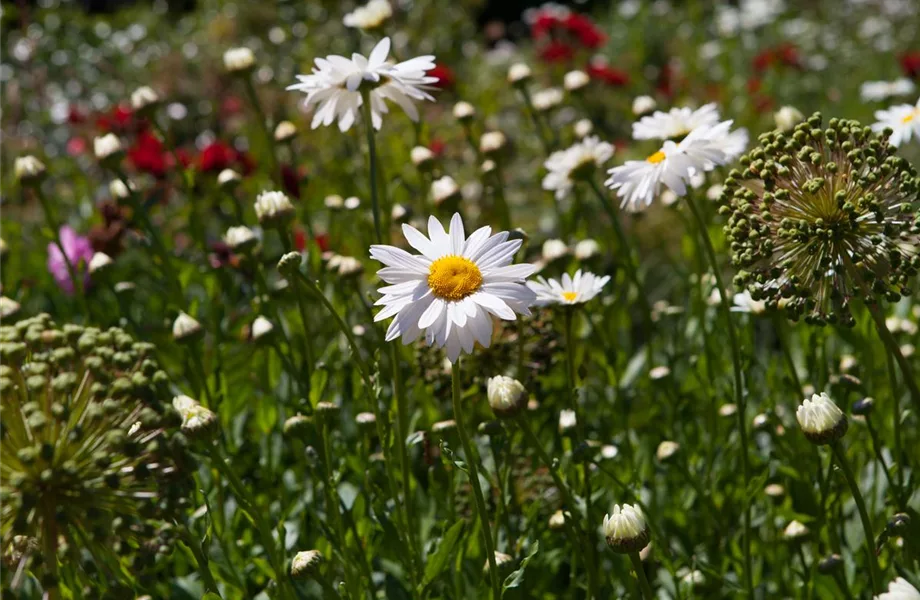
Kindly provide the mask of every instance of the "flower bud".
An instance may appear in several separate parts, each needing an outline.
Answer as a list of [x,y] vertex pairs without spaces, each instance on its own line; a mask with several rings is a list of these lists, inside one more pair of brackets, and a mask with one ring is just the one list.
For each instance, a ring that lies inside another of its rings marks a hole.
[[297,135],[297,127],[293,122],[285,120],[277,124],[274,131],[274,138],[276,142],[283,143],[291,140]]
[[781,500],[785,495],[785,488],[780,484],[776,483],[772,483],[765,486],[764,491],[765,495],[775,501]]
[[500,418],[510,418],[520,413],[526,406],[527,392],[524,386],[518,381],[510,377],[499,375],[488,379],[487,390],[488,402],[493,411]]
[[20,304],[17,302],[5,296],[0,296],[0,319],[6,319],[15,315],[20,309]]
[[351,196],[344,200],[343,205],[346,210],[355,210],[360,207],[361,202],[359,198],[355,196]]
[[671,441],[662,441],[657,448],[656,453],[656,458],[661,462],[666,462],[676,454],[680,448],[680,446],[677,442]]
[[264,341],[269,339],[274,329],[273,324],[266,317],[259,315],[253,322],[250,328],[250,334],[253,341],[258,342]]
[[667,378],[671,373],[670,368],[664,365],[660,365],[652,368],[649,372],[649,376],[652,381],[658,381]]
[[650,534],[645,517],[638,505],[632,506],[628,504],[615,505],[611,514],[605,516],[603,523],[603,529],[607,544],[614,552],[621,553],[638,552],[648,544],[650,539]]
[[242,74],[247,72],[253,68],[255,64],[255,58],[251,49],[244,47],[239,47],[226,50],[223,56],[223,60],[225,68],[228,72],[236,74]]
[[217,177],[217,182],[223,189],[231,189],[237,186],[241,180],[241,175],[232,169],[227,168],[220,171]]
[[320,417],[328,419],[333,419],[338,416],[340,410],[339,406],[331,402],[321,401],[315,406],[316,414]]
[[800,539],[808,535],[811,531],[805,525],[797,520],[792,520],[785,528],[783,532],[783,537],[788,540],[795,540]]
[[432,199],[435,205],[440,205],[447,201],[459,199],[460,195],[459,187],[454,179],[448,175],[446,175],[432,182],[431,189]]
[[40,160],[33,156],[29,155],[16,158],[14,166],[14,173],[17,180],[24,185],[31,185],[40,182],[46,173],[46,167]]
[[411,217],[411,208],[403,204],[395,203],[391,210],[391,219],[397,223],[406,223]]
[[[500,581],[513,570],[514,562],[513,557],[505,553],[498,551],[494,551],[494,558]],[[483,569],[483,573],[486,577],[489,575],[490,567],[489,561],[487,559]]]
[[424,146],[414,146],[410,153],[410,158],[413,164],[420,170],[426,170],[432,166],[435,156],[433,152],[428,148]]
[[103,252],[95,252],[93,255],[88,265],[88,272],[92,275],[99,274],[110,267],[113,263],[112,257]]
[[288,198],[283,192],[277,191],[266,191],[257,196],[254,206],[257,218],[261,224],[278,226],[286,222],[294,216],[295,208]]
[[547,112],[561,104],[564,96],[562,90],[558,88],[547,88],[536,92],[533,96],[532,102],[534,110],[538,112]]
[[370,412],[360,412],[355,417],[355,421],[358,427],[365,432],[374,430],[376,425],[376,417],[374,413]]
[[803,114],[797,109],[791,106],[782,106],[774,115],[774,119],[777,129],[784,132],[791,131],[796,125],[804,120]]
[[874,404],[874,399],[870,397],[866,397],[854,402],[851,410],[854,415],[865,416],[871,414]]
[[308,432],[312,423],[311,417],[300,414],[297,414],[285,420],[283,427],[283,433],[286,435],[297,438],[303,439]]
[[323,556],[319,550],[310,550],[308,551],[302,551],[297,553],[292,560],[291,565],[291,576],[295,579],[301,580],[310,578],[317,573],[324,560]]
[[128,181],[127,185],[120,179],[113,179],[109,184],[109,192],[113,199],[118,200],[124,200],[129,198],[131,193],[137,189],[133,181]]
[[796,416],[800,426],[807,439],[816,445],[824,445],[832,443],[838,440],[846,433],[848,426],[847,418],[826,393],[814,394],[810,400],[806,399],[797,409]]
[[567,434],[574,430],[577,424],[575,411],[570,409],[562,409],[559,414],[558,429],[561,434]]
[[94,139],[94,153],[99,162],[115,164],[124,152],[119,138],[113,133],[109,133],[105,135]]
[[178,395],[172,401],[173,406],[182,418],[181,430],[191,439],[205,440],[212,438],[217,433],[219,426],[217,415],[187,395]]
[[590,259],[600,253],[600,246],[594,239],[587,239],[577,242],[574,248],[574,255],[577,260],[582,261]]
[[193,340],[203,334],[204,330],[198,321],[186,313],[180,311],[172,326],[172,334],[175,341],[180,342],[184,342]]
[[224,242],[235,252],[245,253],[252,249],[258,241],[254,233],[249,227],[243,226],[231,226],[226,232],[223,237]]
[[482,134],[479,143],[479,148],[482,153],[488,155],[496,153],[500,151],[505,147],[507,140],[506,136],[500,131],[489,131]]
[[334,210],[341,210],[344,206],[344,200],[341,195],[335,194],[324,197],[324,205],[327,209]]
[[146,113],[150,112],[158,106],[160,102],[160,97],[150,86],[142,86],[131,93],[131,106],[134,111],[140,113]]
[[551,516],[548,521],[548,525],[551,530],[560,530],[564,528],[566,519],[564,512],[561,510],[556,510]]
[[643,95],[635,98],[632,104],[632,111],[635,116],[642,116],[654,110],[657,105],[655,99],[650,96]]
[[476,112],[474,106],[468,102],[460,101],[455,104],[453,108],[453,117],[459,121],[466,122],[475,117]]
[[507,77],[508,82],[514,84],[520,84],[525,82],[532,77],[532,73],[530,67],[523,63],[516,63],[511,65],[508,72]]
[[287,278],[295,274],[299,271],[302,261],[302,255],[298,252],[288,252],[282,256],[278,263],[278,271]]
[[544,242],[541,249],[542,260],[547,263],[554,261],[567,255],[569,250],[564,241],[557,239],[549,239]]
[[841,568],[844,563],[841,555],[834,553],[820,560],[818,564],[818,571],[823,574],[831,574]]
[[581,119],[576,122],[574,126],[574,130],[576,137],[580,139],[589,136],[593,132],[594,126],[590,119]]
[[590,78],[585,72],[578,70],[572,70],[574,71],[567,72],[564,77],[564,87],[566,91],[573,92],[578,91],[587,86],[590,82]]

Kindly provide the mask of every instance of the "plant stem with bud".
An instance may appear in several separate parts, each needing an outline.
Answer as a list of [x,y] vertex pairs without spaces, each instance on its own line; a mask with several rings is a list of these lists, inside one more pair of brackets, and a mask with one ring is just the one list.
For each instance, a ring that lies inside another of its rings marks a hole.
[[501,600],[501,590],[499,584],[497,567],[495,559],[495,551],[492,541],[491,529],[483,495],[479,480],[478,465],[477,467],[478,457],[474,450],[464,424],[461,403],[460,376],[461,377],[459,359],[451,363],[452,389],[452,405],[458,433],[464,450],[471,485],[474,493],[476,510],[479,518],[489,566],[489,574],[493,600]]
[[731,315],[726,287],[724,285],[715,251],[707,230],[706,223],[692,194],[688,192],[686,199],[698,227],[703,250],[711,266],[721,300],[718,304],[718,309],[724,319],[731,349],[734,383],[734,394],[740,441],[744,499],[743,522],[744,533],[742,545],[744,562],[744,582],[748,597],[753,598],[754,590],[751,551],[751,505],[748,490],[751,476],[748,449],[748,441],[744,392],[740,350],[734,323]]
[[654,600],[655,597],[647,578],[642,563],[639,553],[640,552],[634,551],[628,553],[639,583],[642,597],[646,600]]

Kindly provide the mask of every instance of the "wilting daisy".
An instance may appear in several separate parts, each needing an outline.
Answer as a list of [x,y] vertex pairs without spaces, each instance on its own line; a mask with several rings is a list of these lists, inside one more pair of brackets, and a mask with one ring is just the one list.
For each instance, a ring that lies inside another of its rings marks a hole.
[[864,82],[860,88],[860,99],[865,102],[886,100],[890,97],[903,96],[913,93],[915,86],[911,80],[906,78],[900,78],[893,81],[872,81]]
[[598,277],[592,273],[578,270],[573,277],[565,272],[560,280],[537,277],[537,281],[530,281],[526,284],[536,295],[535,304],[539,306],[556,305],[572,305],[586,303],[598,295],[606,283],[610,280],[609,276]]
[[715,125],[719,120],[719,114],[716,104],[711,103],[694,110],[686,107],[674,108],[667,112],[657,111],[650,115],[643,117],[632,125],[632,134],[634,139],[674,139],[682,137],[701,126],[708,125]]
[[375,316],[375,322],[394,317],[387,331],[386,340],[391,341],[401,337],[404,345],[419,338],[424,330],[426,343],[446,348],[448,359],[455,362],[462,352],[471,353],[476,342],[488,348],[492,339],[492,316],[514,321],[515,314],[530,315],[528,308],[535,300],[535,294],[523,282],[536,268],[529,264],[510,265],[522,243],[520,239],[508,241],[508,231],[492,235],[490,226],[482,227],[466,237],[460,214],[454,214],[447,232],[435,217],[428,218],[428,237],[409,225],[403,225],[403,232],[409,244],[421,254],[415,255],[393,246],[375,245],[371,247],[370,256],[386,265],[377,275],[389,285],[377,290],[383,295],[376,303],[384,308]]
[[916,105],[906,104],[897,105],[885,110],[880,110],[875,112],[876,123],[872,125],[872,130],[878,133],[882,132],[887,128],[891,128],[893,132],[888,140],[891,145],[896,147],[905,142],[909,142],[912,136],[920,137],[920,98]]
[[643,160],[627,162],[608,171],[610,176],[604,184],[609,188],[617,190],[617,194],[622,200],[622,206],[631,211],[638,211],[648,207],[661,192],[662,183],[680,197],[686,193],[687,182],[697,171],[707,171],[726,162],[726,156],[720,139],[709,139],[710,127],[698,127],[678,143],[670,140],[665,141],[663,147]]
[[437,81],[437,77],[427,76],[426,72],[434,68],[433,56],[422,56],[395,64],[387,61],[391,40],[387,37],[378,42],[368,57],[355,53],[350,58],[334,55],[316,59],[312,74],[296,76],[300,83],[288,86],[288,90],[302,91],[307,94],[305,105],[316,109],[311,125],[314,129],[321,125],[327,126],[337,120],[340,131],[347,131],[353,124],[363,104],[362,88],[369,92],[372,124],[376,130],[382,126],[382,115],[389,112],[386,100],[392,101],[399,105],[413,121],[417,121],[419,116],[413,101],[434,99],[426,90]]
[[600,141],[597,136],[589,136],[565,150],[553,152],[543,164],[549,172],[542,181],[543,189],[554,192],[557,199],[561,199],[567,196],[576,180],[590,177],[596,168],[601,166],[611,158],[614,152],[614,147],[609,143]]

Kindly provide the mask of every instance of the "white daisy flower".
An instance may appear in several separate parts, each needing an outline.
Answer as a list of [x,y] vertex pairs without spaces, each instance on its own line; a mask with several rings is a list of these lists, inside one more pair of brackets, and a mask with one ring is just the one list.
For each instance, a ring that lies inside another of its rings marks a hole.
[[394,246],[382,245],[371,246],[371,257],[386,265],[377,274],[388,285],[377,290],[383,295],[375,304],[384,307],[374,318],[377,322],[395,316],[386,333],[387,342],[401,337],[403,344],[410,344],[424,333],[427,344],[446,348],[448,360],[456,361],[462,352],[471,353],[476,342],[485,347],[490,346],[494,316],[507,320],[515,320],[515,314],[530,315],[528,308],[535,300],[535,294],[523,282],[536,270],[532,264],[510,264],[523,241],[518,239],[508,241],[508,231],[492,235],[490,226],[482,227],[466,237],[460,214],[454,214],[447,232],[435,217],[429,217],[427,237],[412,226],[403,224],[402,229],[409,244],[422,254],[415,255]]
[[719,114],[716,104],[710,103],[695,110],[686,107],[674,108],[667,112],[657,111],[650,115],[643,117],[632,125],[632,135],[634,139],[675,139],[686,135],[697,128],[704,125],[715,125],[719,120]]
[[578,270],[573,277],[565,272],[560,280],[537,277],[537,281],[530,281],[526,284],[536,295],[535,305],[539,306],[558,305],[572,305],[585,303],[597,296],[609,280],[609,276],[598,277],[592,273]]
[[912,136],[920,137],[920,98],[916,105],[904,104],[897,105],[885,110],[880,110],[875,112],[876,123],[872,125],[872,130],[880,134],[887,128],[891,128],[893,132],[889,139],[889,143],[896,147],[905,142],[909,142]]
[[380,28],[393,14],[393,10],[388,0],[370,0],[366,5],[357,7],[355,10],[345,15],[343,19],[343,24],[347,27],[360,29],[364,31],[369,31]]
[[891,97],[904,96],[914,93],[915,87],[913,81],[907,78],[900,78],[893,81],[872,81],[864,82],[860,88],[860,99],[865,102],[878,101],[882,101]]
[[887,592],[881,594],[875,597],[876,600],[920,600],[920,591],[903,578],[899,577],[889,583]]
[[592,175],[596,167],[600,167],[610,159],[614,152],[614,147],[610,144],[602,141],[596,136],[589,136],[565,150],[553,152],[543,164],[549,172],[542,181],[543,189],[554,192],[557,199],[565,198],[574,185],[575,180],[586,178]]
[[434,68],[433,56],[422,56],[395,64],[386,61],[390,48],[390,40],[387,36],[378,43],[368,57],[355,53],[350,58],[334,55],[316,59],[312,74],[296,76],[300,83],[288,86],[288,90],[302,91],[307,94],[305,105],[316,109],[311,125],[314,129],[321,125],[327,126],[337,120],[341,131],[347,131],[354,123],[363,104],[361,88],[370,89],[371,115],[373,127],[379,130],[382,124],[382,115],[390,112],[385,100],[392,101],[399,105],[414,122],[420,117],[413,101],[434,99],[426,90],[437,81],[436,77],[427,76],[426,72]]
[[534,109],[538,112],[545,112],[560,105],[564,98],[563,90],[554,87],[537,91],[533,96],[532,101]]
[[629,161],[608,171],[610,176],[605,183],[608,188],[616,189],[623,207],[633,212],[647,208],[660,193],[662,184],[679,196],[686,194],[687,182],[697,171],[707,171],[725,162],[725,154],[718,141],[706,137],[711,133],[708,127],[702,127],[694,130],[678,143],[670,140],[665,141],[661,149],[647,157],[644,161]]

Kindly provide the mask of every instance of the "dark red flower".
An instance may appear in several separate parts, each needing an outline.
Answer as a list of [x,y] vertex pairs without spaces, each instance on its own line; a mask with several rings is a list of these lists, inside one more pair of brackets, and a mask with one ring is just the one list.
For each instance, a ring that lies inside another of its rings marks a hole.
[[438,81],[434,83],[435,86],[441,89],[453,88],[455,81],[455,73],[447,66],[438,62],[427,74],[428,76],[437,77]]
[[126,105],[119,104],[113,108],[110,112],[102,115],[98,117],[96,123],[98,128],[106,132],[121,131],[127,129],[132,122],[133,116],[133,111]]
[[163,146],[162,142],[150,131],[144,130],[138,134],[134,144],[127,151],[128,158],[137,170],[148,173],[156,177],[161,177],[165,175],[167,169],[169,157]]
[[749,94],[754,94],[758,93],[761,89],[762,85],[762,80],[756,77],[750,77],[746,83],[746,88]]
[[755,110],[760,113],[766,113],[773,112],[775,104],[772,98],[764,94],[758,94],[753,97],[753,102]]
[[442,156],[446,148],[446,143],[442,139],[438,138],[433,138],[428,145],[428,149],[437,157]]
[[188,150],[184,148],[178,148],[175,152],[175,156],[183,168],[188,168],[194,163],[193,158]]
[[605,60],[592,60],[587,67],[587,74],[592,78],[612,86],[626,86],[629,82],[629,74],[622,70],[611,67]]
[[79,107],[75,104],[70,104],[68,112],[68,122],[71,124],[77,124],[85,122],[86,116],[80,111]]
[[303,252],[306,247],[306,233],[303,228],[298,225],[294,227],[293,232],[293,240],[295,248],[298,252]]
[[774,47],[762,51],[755,56],[752,62],[753,69],[758,72],[762,72],[774,66],[785,66],[797,68],[802,68],[801,59],[797,47],[793,44],[787,42]]
[[541,38],[549,34],[553,28],[559,25],[560,21],[557,16],[546,11],[540,11],[531,24],[531,36],[535,39]]
[[200,153],[198,157],[198,167],[200,171],[207,172],[218,172],[229,167],[235,160],[237,156],[237,151],[229,145],[224,142],[218,140],[207,145]]
[[656,91],[665,96],[669,97],[673,96],[676,87],[674,70],[670,63],[665,63],[661,68],[656,84]]
[[255,169],[257,163],[251,154],[247,152],[240,152],[234,150],[235,154],[234,159],[241,174],[245,176],[251,174]]
[[908,77],[915,79],[920,78],[920,50],[914,50],[903,53],[899,58],[899,62],[904,74]]
[[575,50],[572,46],[562,41],[554,40],[541,47],[539,51],[539,57],[544,61],[550,63],[566,62],[570,60],[574,57]]
[[600,48],[606,41],[606,35],[587,17],[581,14],[575,13],[570,13],[563,23],[564,27],[578,38],[580,44],[586,48],[593,49]]
[[301,197],[301,183],[304,178],[302,171],[289,164],[285,164],[281,166],[281,177],[284,190],[288,195],[300,199]]
[[314,237],[314,240],[321,252],[327,252],[330,248],[329,240],[328,235],[323,233],[324,234],[319,234]]

